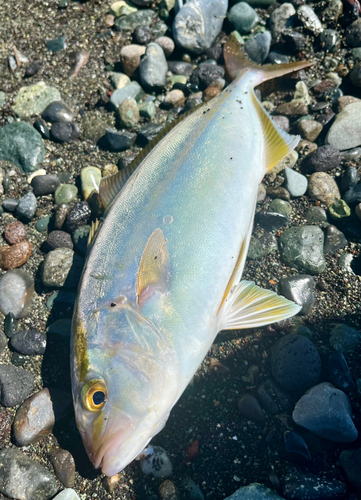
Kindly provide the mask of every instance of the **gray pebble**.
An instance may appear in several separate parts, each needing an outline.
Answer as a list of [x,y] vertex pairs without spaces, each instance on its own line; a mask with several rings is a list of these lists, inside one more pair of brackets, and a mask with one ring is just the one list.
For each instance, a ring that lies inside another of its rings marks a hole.
[[110,101],[115,111],[125,99],[129,98],[133,98],[139,102],[145,94],[138,82],[133,81],[121,89],[117,89],[112,95]]
[[313,207],[310,207],[306,210],[305,217],[308,223],[326,223],[327,221],[327,214],[325,209],[321,207],[315,206],[311,206]]
[[252,37],[247,40],[244,45],[244,48],[250,59],[258,64],[262,64],[267,58],[269,53],[271,41],[272,37],[270,31],[264,31],[263,33],[259,33]]
[[347,240],[342,232],[332,225],[327,225],[324,246],[324,252],[325,254],[337,252],[340,249],[347,245]]
[[0,394],[1,398],[0,401],[3,406],[10,407],[21,404],[31,393],[35,384],[35,376],[30,372],[11,365],[0,364]]
[[359,343],[361,339],[361,335],[360,331],[346,324],[340,323],[334,325],[330,333],[330,343],[333,348],[337,351],[342,353],[349,352],[353,352]]
[[58,478],[66,488],[70,488],[74,486],[75,480],[75,462],[73,457],[69,451],[59,448],[53,448],[50,453],[50,460],[54,468],[56,475]]
[[50,287],[61,287],[72,288],[78,285],[84,262],[82,258],[74,253],[70,248],[57,248],[46,255],[43,266],[41,277],[43,284]]
[[315,300],[313,290],[314,284],[314,280],[311,276],[305,275],[299,275],[294,277],[286,278],[282,278],[279,282],[279,293],[288,299],[303,307],[302,308],[299,314],[304,314],[306,315],[310,313],[314,304]]
[[8,344],[8,340],[4,332],[0,330],[0,354],[5,350]]
[[131,148],[137,138],[137,134],[129,131],[120,132],[116,130],[106,129],[106,137],[110,151],[118,152],[127,150],[127,149]]
[[49,232],[46,242],[51,251],[57,248],[64,247],[68,248],[73,249],[73,244],[72,239],[70,234],[64,231],[56,230]]
[[291,19],[296,13],[294,6],[290,3],[284,3],[278,7],[271,13],[270,20],[270,26],[273,37],[276,40],[278,40],[284,31],[288,28],[291,23]]
[[2,201],[2,206],[4,209],[5,210],[9,212],[14,212],[19,202],[19,200],[11,198],[8,198]]
[[33,191],[35,196],[42,196],[54,193],[59,186],[60,182],[58,176],[54,174],[50,174],[46,175],[38,175],[33,178],[31,182],[31,186],[33,187]]
[[310,154],[307,160],[307,165],[311,171],[318,172],[324,172],[338,167],[341,162],[341,158],[340,153],[338,149],[331,145],[325,145],[320,147]]
[[31,304],[34,291],[34,283],[33,278],[24,271],[17,269],[8,272],[1,277],[0,282],[0,311],[5,315],[11,312],[18,319],[26,316],[29,308]]
[[10,341],[11,345],[14,349],[20,353],[25,355],[44,354],[46,346],[46,334],[33,329],[27,330],[20,330],[12,335]]
[[153,446],[149,445],[148,448],[148,453],[146,457],[140,460],[140,466],[143,473],[147,475],[153,474],[152,475],[157,478],[163,477],[167,477],[171,475],[173,469],[172,464],[166,453],[164,449],[158,446]]
[[311,31],[316,35],[322,34],[323,28],[321,22],[316,14],[312,8],[308,5],[301,5],[298,10],[297,13],[299,19],[304,25],[304,27]]
[[282,260],[289,266],[295,266],[301,271],[312,274],[318,274],[323,272],[326,266],[325,258],[323,253],[324,235],[321,229],[315,226],[305,226],[301,227],[291,227],[283,232],[279,240],[280,251]]
[[254,9],[246,2],[239,2],[234,5],[229,11],[227,15],[229,21],[235,30],[236,30],[242,35],[249,34],[259,21],[258,15]]
[[289,192],[292,197],[297,197],[301,196],[305,194],[307,190],[308,184],[307,178],[303,175],[287,167],[284,169],[285,181],[285,187]]
[[325,141],[326,144],[330,144],[340,151],[351,149],[361,145],[361,102],[355,102],[346,106],[336,117],[327,134]]
[[31,221],[35,214],[37,207],[37,203],[35,195],[32,191],[28,191],[20,200],[16,207],[15,211],[15,215],[20,219],[26,222]]
[[161,88],[165,86],[168,67],[166,59],[162,48],[157,43],[149,43],[146,49],[146,52],[141,61],[139,67],[140,80],[143,85],[148,88]]
[[52,127],[50,132],[52,141],[61,143],[66,142],[71,142],[75,141],[78,137],[80,133],[80,129],[75,123],[69,122],[55,122]]
[[277,241],[276,237],[269,233],[265,233],[264,235],[259,238],[252,236],[247,256],[247,259],[252,260],[257,260],[261,258],[276,252],[278,248]]
[[79,497],[75,491],[76,490],[74,490],[70,488],[65,488],[67,489],[62,490],[59,494],[55,496],[53,500],[80,500]]
[[38,170],[40,163],[45,159],[45,149],[41,135],[30,124],[23,122],[15,122],[4,126],[0,131],[0,159],[12,162],[23,172],[29,173]]
[[74,118],[74,115],[70,108],[64,103],[60,101],[54,101],[47,106],[43,112],[41,116],[45,121],[53,123],[58,122],[72,122]]
[[308,192],[309,196],[313,199],[318,200],[324,203],[328,206],[332,205],[335,201],[341,198],[340,192],[338,187],[334,179],[328,174],[324,172],[315,172],[309,177],[308,184]]

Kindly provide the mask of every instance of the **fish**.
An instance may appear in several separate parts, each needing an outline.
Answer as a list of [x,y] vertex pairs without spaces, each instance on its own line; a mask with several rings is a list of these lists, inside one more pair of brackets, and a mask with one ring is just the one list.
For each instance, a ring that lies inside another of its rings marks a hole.
[[304,61],[287,64],[258,66],[247,60],[236,39],[232,35],[223,48],[228,75],[233,80],[220,95],[179,119],[175,126],[169,127],[125,169],[101,181],[97,201],[104,210],[103,216],[91,232],[90,244],[79,288],[72,321],[71,356],[72,392],[77,425],[90,461],[107,476],[114,476],[132,462],[164,426],[172,409],[193,377],[218,333],[223,330],[258,327],[288,318],[299,312],[301,307],[269,290],[265,290],[248,281],[240,281],[251,237],[258,187],[264,175],[297,145],[299,137],[289,135],[278,127],[264,110],[254,94],[254,87],[267,80],[311,66]]

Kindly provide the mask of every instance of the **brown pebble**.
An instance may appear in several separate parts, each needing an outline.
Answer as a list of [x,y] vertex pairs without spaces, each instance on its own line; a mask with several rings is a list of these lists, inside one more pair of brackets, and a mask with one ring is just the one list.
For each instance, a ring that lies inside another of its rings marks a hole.
[[338,100],[338,111],[340,112],[348,105],[355,102],[360,102],[360,99],[357,98],[353,96],[345,95],[346,96],[341,96]]
[[120,51],[120,59],[124,72],[129,76],[131,76],[139,66],[141,56],[145,54],[146,47],[134,44],[130,44],[132,45],[124,46]]
[[309,155],[311,153],[317,149],[317,144],[314,143],[304,139],[301,139],[295,149],[297,151],[301,154],[305,156]]
[[292,102],[282,104],[277,107],[276,112],[283,115],[290,116],[298,116],[307,115],[308,113],[308,107],[305,103],[295,102],[290,101]]
[[161,484],[158,491],[159,495],[162,500],[179,500],[179,493],[175,485],[172,481],[168,480],[164,480]]
[[338,186],[335,181],[333,177],[328,174],[324,172],[315,172],[309,177],[308,192],[309,195],[312,199],[320,201],[328,206],[341,198]]
[[166,97],[163,103],[170,107],[176,108],[180,106],[184,106],[185,98],[184,93],[180,90],[176,89],[171,91],[166,95]]
[[0,267],[5,270],[17,268],[21,266],[28,261],[32,253],[33,246],[31,242],[26,241],[22,241],[11,246],[5,246],[0,248]]
[[105,16],[103,20],[105,26],[108,27],[112,27],[114,24],[115,17],[113,15],[109,14]]
[[120,478],[119,474],[117,474],[111,477],[105,476],[102,481],[104,487],[106,491],[107,491],[111,494],[114,492],[115,488],[119,482]]
[[75,481],[75,462],[73,457],[69,451],[59,448],[53,448],[50,452],[50,460],[54,468],[56,475],[63,485],[67,488],[73,488]]
[[73,78],[77,76],[81,68],[85,65],[86,65],[89,59],[89,53],[85,51],[76,51],[78,52],[73,52],[69,54],[69,58],[70,60],[71,66],[68,77]]
[[313,91],[317,94],[323,94],[328,90],[336,86],[333,80],[329,79],[324,79],[318,84],[313,87]]
[[281,187],[267,187],[266,191],[267,195],[268,195],[274,198],[280,198],[284,200],[289,201],[290,199],[290,194],[285,188]]
[[4,235],[6,241],[11,245],[13,245],[22,241],[26,239],[27,234],[26,233],[25,227],[23,223],[19,221],[15,221],[10,223],[5,226]]
[[206,101],[207,102],[220,94],[222,90],[219,85],[214,85],[213,82],[204,90],[204,101]]
[[263,421],[265,417],[258,401],[253,395],[249,394],[244,394],[238,401],[237,405],[239,410],[243,416],[250,420],[255,421]]

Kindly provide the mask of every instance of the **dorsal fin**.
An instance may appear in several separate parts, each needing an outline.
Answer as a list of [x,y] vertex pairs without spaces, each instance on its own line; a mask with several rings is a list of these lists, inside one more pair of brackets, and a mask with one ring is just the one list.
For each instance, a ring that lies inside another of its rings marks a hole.
[[196,110],[201,107],[209,105],[209,103],[202,103],[191,110],[186,112],[171,123],[164,127],[160,132],[137,156],[126,168],[111,176],[103,178],[100,183],[99,192],[99,201],[104,211],[108,209],[111,204],[124,185],[151,150],[164,138],[166,134]]
[[167,241],[162,230],[158,227],[151,235],[147,243],[140,262],[137,279],[137,291],[138,303],[140,308],[150,295],[151,295],[156,291],[164,293],[167,291],[170,277],[170,260],[167,245]]
[[100,222],[97,218],[95,221],[92,221],[90,230],[88,235],[88,239],[87,243],[88,247],[94,242]]

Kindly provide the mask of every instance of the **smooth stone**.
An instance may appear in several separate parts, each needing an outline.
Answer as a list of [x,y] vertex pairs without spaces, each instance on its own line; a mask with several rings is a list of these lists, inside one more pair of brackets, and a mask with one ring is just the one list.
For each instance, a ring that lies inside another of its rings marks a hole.
[[60,182],[58,176],[54,174],[49,174],[45,175],[38,175],[34,177],[31,181],[31,185],[33,189],[34,196],[43,196],[54,193],[59,186]]
[[330,214],[332,218],[337,220],[342,218],[349,217],[351,214],[351,210],[344,200],[340,199],[341,200],[338,200],[328,207],[329,209]]
[[15,209],[15,214],[18,218],[27,222],[31,221],[35,214],[37,207],[37,203],[35,195],[32,191],[28,191],[19,201]]
[[133,5],[130,3],[123,0],[120,0],[115,2],[110,5],[110,11],[114,16],[115,18],[123,16],[126,16],[134,12],[137,12],[137,8]]
[[326,145],[320,147],[315,151],[308,156],[307,161],[307,165],[312,171],[317,172],[324,172],[336,168],[340,166],[341,160],[340,152],[334,146],[330,145]]
[[279,198],[289,202],[290,199],[290,195],[288,191],[285,188],[281,187],[276,187],[268,186],[266,190],[267,195],[268,195],[274,198]]
[[138,123],[140,119],[140,115],[137,103],[134,98],[128,98],[123,101],[119,107],[116,115],[119,121],[120,127],[130,128],[134,127]]
[[72,184],[61,184],[56,190],[54,196],[56,205],[68,204],[72,202],[76,197],[78,193],[78,190],[76,186]]
[[322,33],[323,29],[322,25],[320,20],[312,8],[308,5],[302,5],[298,8],[297,13],[298,19],[302,22],[305,28],[313,32],[316,36]]
[[35,442],[43,436],[43,435],[51,432],[55,423],[55,417],[51,400],[49,390],[46,388],[38,392],[23,403],[17,411],[14,419],[13,428],[14,436],[17,446],[27,446]]
[[5,270],[17,268],[21,266],[28,261],[32,254],[33,246],[31,242],[26,241],[22,241],[9,246],[4,246],[0,248],[0,267]]
[[322,202],[329,206],[333,203],[341,198],[340,192],[338,187],[334,179],[328,174],[324,172],[315,172],[309,177],[308,186],[308,193],[311,198]]
[[26,69],[25,73],[24,78],[29,78],[33,76],[38,73],[39,70],[41,69],[42,65],[41,61],[37,60],[35,60],[31,62],[31,63]]
[[18,324],[13,314],[12,313],[8,313],[5,317],[4,324],[4,331],[7,338],[10,338],[17,332],[18,328]]
[[183,49],[199,54],[210,48],[222,28],[224,18],[226,17],[228,6],[228,0],[188,0],[186,4],[182,6],[176,16],[173,23],[173,33],[174,41]]
[[185,102],[185,98],[184,94],[181,90],[175,89],[169,92],[166,96],[164,102],[163,100],[163,105],[167,107],[168,108],[174,108],[183,107]]
[[324,252],[325,254],[337,252],[340,249],[347,245],[347,240],[342,232],[332,225],[327,225],[324,246]]
[[286,29],[287,30],[292,24],[292,19],[295,15],[296,11],[294,7],[291,3],[284,3],[275,9],[274,9],[270,16],[270,26],[273,38],[277,41]]
[[92,193],[99,190],[99,185],[102,177],[101,170],[96,167],[90,166],[82,169],[80,174],[82,190],[82,193],[84,200],[87,200]]
[[74,486],[75,480],[75,462],[73,457],[69,451],[59,448],[53,448],[50,453],[50,460],[54,468],[56,475],[61,482],[66,488],[70,488]]
[[346,44],[351,47],[361,47],[361,18],[359,18],[347,27],[345,34],[345,36]]
[[279,114],[289,116],[303,116],[308,114],[308,106],[304,103],[296,101],[292,101],[287,103],[281,104],[276,108],[276,112]]
[[361,335],[360,331],[348,325],[341,323],[334,325],[330,333],[330,343],[333,348],[337,351],[342,353],[349,352],[353,352],[359,343],[361,339]]
[[252,483],[247,486],[242,487],[237,490],[231,495],[224,500],[282,500],[282,497],[280,496],[274,491],[260,484],[256,483]]
[[333,105],[338,103],[339,98],[343,96],[343,93],[341,89],[337,87],[333,87],[324,93],[324,96],[323,96],[326,102],[329,102]]
[[3,406],[12,407],[21,404],[31,393],[35,384],[35,376],[30,372],[11,365],[0,364],[0,401]]
[[19,202],[19,200],[11,198],[8,198],[4,200],[3,199],[2,206],[5,211],[13,213],[15,210]]
[[[122,47],[120,51],[120,60],[123,69],[125,73],[128,77],[132,76],[139,66],[140,65],[141,57],[145,54],[146,48],[143,46],[135,44],[131,44]],[[123,88],[129,84],[130,84],[130,79],[126,84],[126,79],[123,77],[122,79],[125,84],[118,88]],[[142,26],[138,26],[139,29]]]
[[69,213],[67,215],[66,224],[69,231],[72,232],[76,230],[80,226],[86,225],[91,216],[91,210],[89,204],[85,201],[80,202],[76,203]]
[[156,37],[155,43],[156,43],[161,46],[166,57],[167,58],[171,56],[175,48],[175,44],[171,37],[165,36],[161,36],[157,38]]
[[305,194],[307,190],[308,184],[307,178],[303,175],[287,167],[284,169],[285,181],[285,186],[288,191],[292,197],[297,197],[301,196]]
[[57,495],[55,496],[53,500],[80,500],[79,496],[77,495],[76,491],[70,488],[66,488]]
[[341,180],[339,185],[341,193],[344,193],[349,189],[356,186],[359,183],[360,179],[360,175],[357,167],[355,167],[351,166],[344,170],[344,171],[342,175]]
[[115,111],[119,107],[124,100],[128,98],[134,98],[138,102],[145,96],[144,91],[137,81],[132,81],[131,83],[122,88],[117,90],[111,95],[110,101]]
[[14,101],[13,110],[20,119],[28,119],[35,115],[40,115],[46,108],[50,104],[55,101],[60,101],[61,97],[60,93],[56,88],[46,85],[44,81],[40,81],[30,86],[21,87],[15,97]]
[[346,360],[343,354],[339,352],[335,352],[329,357],[328,366],[330,379],[333,385],[344,392],[349,393],[355,389],[356,387],[355,383],[352,378],[351,373]]
[[239,32],[242,35],[250,33],[259,21],[258,15],[254,9],[246,2],[239,2],[232,7],[228,12],[227,17],[233,28]]
[[28,330],[20,330],[14,333],[11,337],[10,343],[13,348],[21,354],[26,355],[31,355],[44,354],[46,346],[46,334],[33,329]]
[[52,126],[50,131],[51,139],[55,142],[63,143],[72,142],[76,140],[80,134],[80,130],[78,126],[74,123],[66,122],[55,122]]
[[250,245],[248,250],[247,259],[252,260],[257,260],[264,257],[268,255],[276,252],[278,248],[277,241],[276,237],[269,233],[265,233],[264,235],[258,238],[252,236],[251,239]]
[[325,210],[321,207],[315,206],[313,206],[308,208],[305,214],[305,217],[308,223],[323,223],[327,222],[327,214]]
[[324,477],[317,476],[311,473],[306,474],[301,472],[296,471],[286,475],[282,478],[283,486],[283,494],[286,499],[301,500],[334,500],[343,499],[347,489],[346,484],[335,479],[329,480]]
[[263,33],[259,33],[252,37],[247,40],[244,45],[244,48],[250,59],[258,64],[262,64],[268,57],[272,38],[270,31],[264,31]]
[[111,83],[115,90],[116,89],[121,89],[125,87],[126,85],[130,84],[130,80],[129,76],[123,73],[117,72],[112,72],[109,77]]
[[273,415],[276,415],[282,413],[290,413],[292,410],[294,405],[291,398],[288,393],[282,390],[274,381],[270,379],[266,379],[259,387],[257,390],[257,397],[260,402],[262,406],[265,410]]
[[139,68],[140,79],[143,86],[151,89],[164,87],[166,84],[166,80],[168,68],[167,62],[162,48],[157,43],[149,43],[146,48],[146,52],[140,63]]
[[31,181],[37,176],[47,175],[46,174],[46,170],[44,169],[38,169],[27,176],[27,180],[28,184],[31,184]]
[[0,159],[12,162],[19,168],[21,172],[29,173],[38,169],[40,163],[44,160],[45,154],[45,148],[41,136],[30,124],[23,122],[14,122],[5,126],[0,129]]
[[355,102],[348,105],[338,114],[327,135],[325,140],[326,144],[330,144],[340,151],[351,149],[361,145],[361,102]]
[[62,247],[73,249],[73,244],[72,239],[70,234],[64,231],[58,230],[54,230],[49,233],[47,238],[46,243],[50,249],[51,250]]
[[74,115],[70,108],[64,103],[61,101],[54,101],[47,106],[43,112],[41,116],[44,121],[53,123],[56,122],[72,122],[74,118]]
[[314,284],[314,280],[311,276],[305,275],[298,275],[298,276],[287,278],[282,278],[279,282],[279,293],[288,299],[303,307],[302,308],[299,314],[304,314],[306,315],[310,313],[314,304],[315,300],[313,290]]
[[50,140],[50,130],[41,119],[36,119],[33,125],[34,127],[40,134],[44,139]]
[[340,456],[340,461],[350,483],[360,491],[361,489],[361,449],[350,449],[341,451]]
[[183,75],[187,77],[190,77],[193,71],[193,67],[192,64],[184,61],[168,61],[168,70],[172,72],[175,75]]
[[304,226],[300,227],[292,227],[284,231],[279,239],[279,243],[281,258],[288,266],[295,266],[300,270],[312,274],[318,274],[323,272],[326,266],[325,258],[323,253],[324,235],[321,229],[315,226]]
[[84,262],[82,258],[74,253],[70,248],[57,248],[46,255],[43,266],[41,276],[42,282],[45,286],[54,287],[61,287],[72,288],[78,285]]
[[48,230],[48,225],[49,227],[51,217],[48,215],[38,220],[35,225],[35,229],[39,232],[44,232]]
[[146,476],[151,474],[156,478],[167,477],[171,475],[173,470],[172,464],[166,453],[164,449],[158,446],[152,446],[148,446],[149,454],[140,460],[140,467],[142,471]]
[[285,451],[292,456],[304,458],[307,460],[311,460],[311,456],[307,445],[305,441],[300,434],[293,431],[285,431],[284,434]]
[[323,127],[322,124],[315,120],[303,120],[299,123],[298,128],[298,130],[302,138],[311,142],[314,142],[322,131]]
[[269,210],[273,212],[274,212],[287,216],[291,215],[293,209],[292,205],[288,202],[284,200],[280,199],[275,199],[273,200],[272,200],[269,206]]
[[129,14],[129,15],[118,17],[120,18],[115,19],[114,25],[115,29],[119,31],[128,30],[133,32],[137,26],[147,26],[151,25],[154,19],[155,14],[153,10],[146,9],[144,10],[140,10]]
[[255,221],[262,227],[268,231],[272,231],[280,228],[290,223],[288,217],[276,212],[265,211],[261,211],[256,213],[255,217]]
[[146,101],[138,105],[138,108],[140,116],[144,117],[150,120],[155,117],[156,111],[156,107],[153,101]]
[[318,382],[321,371],[321,360],[318,351],[312,342],[307,338],[303,336],[294,334],[288,334],[279,340],[272,348],[271,356],[272,374],[277,383],[285,390],[301,394]]
[[243,416],[248,420],[259,422],[260,421],[264,421],[265,417],[263,413],[262,409],[257,399],[253,395],[249,394],[244,394],[237,402],[238,409]]
[[118,152],[127,150],[133,145],[137,137],[137,133],[127,132],[129,131],[119,132],[115,130],[106,129],[106,136],[108,144],[110,151]]
[[45,42],[46,48],[47,48],[49,52],[55,53],[65,49],[67,47],[66,40],[66,35],[62,35],[54,39],[48,40],[50,41]]
[[324,382],[313,387],[296,403],[292,416],[296,424],[307,429],[320,437],[336,442],[347,443],[355,441],[358,436],[358,432],[352,420],[352,411],[350,401],[346,394],[328,383]]
[[31,304],[32,298],[34,291],[34,281],[26,272],[17,269],[9,271],[0,278],[0,311],[5,315],[11,312],[17,319],[20,318],[25,317]]
[[361,202],[361,184],[357,184],[356,186],[352,187],[346,191],[343,195],[343,200],[349,205],[353,205],[357,203],[357,204]]

